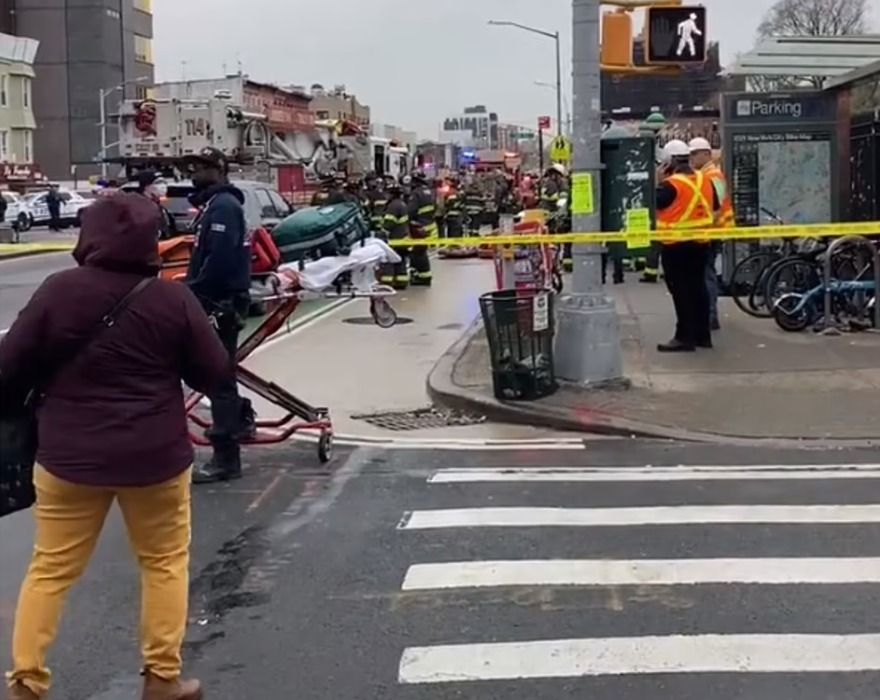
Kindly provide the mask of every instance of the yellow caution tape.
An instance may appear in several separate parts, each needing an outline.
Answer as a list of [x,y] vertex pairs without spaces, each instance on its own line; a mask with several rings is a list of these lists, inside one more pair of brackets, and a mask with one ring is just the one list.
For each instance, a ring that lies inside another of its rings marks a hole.
[[[643,232],[640,236],[640,242],[646,240],[663,242],[748,240],[798,238],[818,238],[857,235],[880,235],[880,221],[866,222],[724,228],[714,228],[668,231],[650,231],[647,240]],[[627,242],[634,234],[625,232],[603,232],[581,233],[555,234],[495,234],[462,238],[399,239],[387,241],[394,248],[418,246],[442,247],[453,246],[465,247],[549,244],[600,244],[616,242]]]

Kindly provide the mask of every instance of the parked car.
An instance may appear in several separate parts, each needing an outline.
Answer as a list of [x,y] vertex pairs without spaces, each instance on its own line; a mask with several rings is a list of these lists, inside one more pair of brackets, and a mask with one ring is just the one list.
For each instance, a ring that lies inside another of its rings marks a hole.
[[[58,192],[61,199],[61,207],[60,218],[62,227],[80,226],[80,212],[94,201],[87,199],[77,192],[60,188]],[[44,191],[27,195],[25,201],[28,207],[32,226],[48,225],[50,219],[48,207],[46,200],[48,192]]]
[[27,231],[31,225],[31,215],[23,197],[17,193],[8,191],[3,191],[2,195],[6,203],[5,223],[11,226],[17,231]]
[[[270,231],[293,212],[293,208],[275,189],[264,183],[253,181],[234,181],[231,183],[242,191],[245,197],[244,207],[248,225],[253,229],[262,227]],[[182,233],[191,232],[198,210],[190,204],[189,198],[194,192],[194,187],[190,181],[167,183],[167,192],[164,205],[174,218],[178,231]]]

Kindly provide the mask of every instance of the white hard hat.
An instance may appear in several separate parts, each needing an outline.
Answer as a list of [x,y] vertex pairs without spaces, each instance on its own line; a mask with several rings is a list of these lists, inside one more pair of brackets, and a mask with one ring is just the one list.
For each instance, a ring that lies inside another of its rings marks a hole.
[[684,141],[677,139],[673,139],[666,144],[663,150],[663,155],[665,160],[671,160],[675,158],[689,157],[691,152],[690,148],[688,146]]
[[558,163],[554,163],[550,169],[562,175],[563,176],[567,176],[567,171],[564,165]]
[[704,151],[711,151],[712,149],[711,145],[706,138],[698,137],[691,140],[688,145],[691,153],[699,152]]

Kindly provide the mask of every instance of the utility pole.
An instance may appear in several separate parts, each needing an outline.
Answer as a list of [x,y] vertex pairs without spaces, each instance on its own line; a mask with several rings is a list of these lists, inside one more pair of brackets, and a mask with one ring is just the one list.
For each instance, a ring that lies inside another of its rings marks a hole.
[[99,90],[99,102],[100,106],[99,110],[100,120],[100,144],[101,176],[102,180],[106,180],[108,169],[106,161],[108,145],[107,143],[106,104],[105,104],[107,93],[103,88]]
[[[594,244],[573,245],[574,268],[570,292],[562,294],[557,301],[556,373],[562,379],[584,385],[597,385],[623,377],[619,325],[614,303],[605,293],[601,280],[602,246]],[[589,175],[592,181],[592,211],[588,214],[574,214],[573,229],[576,233],[601,231],[601,113],[600,32],[600,0],[573,0],[573,127],[574,165],[572,177]]]

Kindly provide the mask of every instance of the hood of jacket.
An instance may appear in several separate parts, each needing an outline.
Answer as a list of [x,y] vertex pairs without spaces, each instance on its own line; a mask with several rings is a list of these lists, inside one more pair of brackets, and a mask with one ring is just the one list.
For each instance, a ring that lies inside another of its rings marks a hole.
[[82,225],[78,241],[73,253],[74,258],[80,266],[100,268],[120,272],[153,275],[161,268],[161,261],[158,251],[158,236],[161,224],[159,206],[142,195],[121,193],[105,198],[99,198],[88,207],[82,210]]
[[228,183],[221,183],[195,192],[189,198],[190,203],[196,207],[201,207],[208,203],[212,198],[220,194],[227,193],[232,195],[243,205],[245,201],[244,193],[237,187]]

